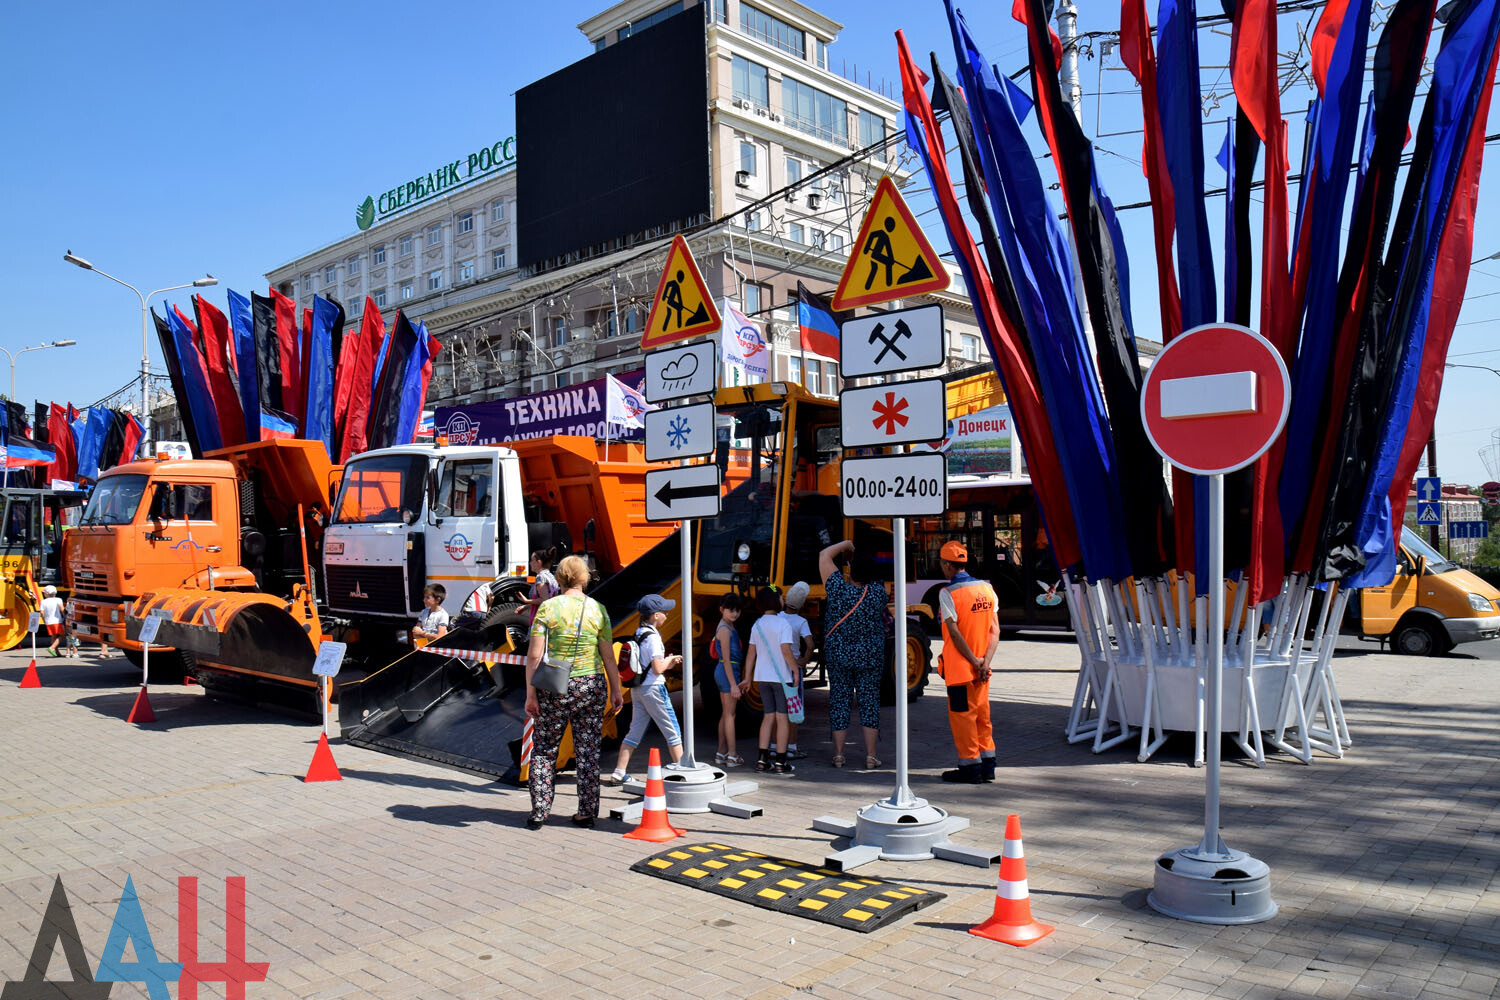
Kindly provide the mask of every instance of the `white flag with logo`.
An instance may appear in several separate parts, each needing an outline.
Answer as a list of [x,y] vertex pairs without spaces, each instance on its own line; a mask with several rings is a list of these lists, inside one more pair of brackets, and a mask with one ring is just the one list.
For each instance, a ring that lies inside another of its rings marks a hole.
[[644,427],[644,414],[648,411],[658,409],[655,405],[648,403],[643,395],[613,376],[606,375],[608,389],[606,419],[613,425],[639,429]]
[[742,370],[745,376],[744,385],[766,381],[769,376],[769,346],[759,324],[731,306],[727,299],[723,302],[721,332],[721,352],[725,366]]

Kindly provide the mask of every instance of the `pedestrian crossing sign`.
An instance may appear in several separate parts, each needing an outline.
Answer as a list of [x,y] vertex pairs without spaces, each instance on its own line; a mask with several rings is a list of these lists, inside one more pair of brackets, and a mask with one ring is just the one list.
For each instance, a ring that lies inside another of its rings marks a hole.
[[679,233],[673,240],[641,340],[641,349],[649,349],[692,338],[720,328],[721,318],[711,295],[683,237]]
[[831,304],[836,312],[940,290],[949,286],[949,274],[888,175],[880,179]]
[[1441,519],[1438,504],[1433,502],[1418,503],[1417,512],[1417,525],[1441,525]]

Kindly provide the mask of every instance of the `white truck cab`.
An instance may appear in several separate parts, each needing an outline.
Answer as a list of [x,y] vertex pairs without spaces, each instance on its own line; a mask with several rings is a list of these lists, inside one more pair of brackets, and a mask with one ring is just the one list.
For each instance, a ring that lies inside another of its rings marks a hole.
[[506,579],[526,580],[529,544],[518,457],[511,449],[500,447],[408,445],[368,451],[348,460],[322,549],[327,606],[335,613],[410,621],[422,611],[422,592],[428,584],[441,584],[447,592],[442,606],[456,617],[478,588]]

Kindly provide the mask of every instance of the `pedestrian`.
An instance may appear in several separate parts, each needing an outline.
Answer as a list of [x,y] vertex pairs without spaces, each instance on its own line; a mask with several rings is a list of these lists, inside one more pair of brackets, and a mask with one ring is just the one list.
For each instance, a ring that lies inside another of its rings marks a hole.
[[716,763],[729,767],[743,766],[744,760],[737,753],[736,713],[740,694],[739,687],[743,671],[744,653],[741,638],[735,626],[743,611],[743,601],[738,594],[725,593],[719,603],[721,618],[710,646],[710,652],[717,662],[714,672],[714,679],[720,695],[721,713],[718,725],[718,751],[715,757]]
[[606,785],[618,785],[627,779],[629,762],[635,748],[639,746],[649,723],[654,722],[666,741],[672,762],[678,762],[683,754],[681,733],[664,676],[666,671],[681,664],[681,654],[666,655],[659,631],[676,602],[652,593],[638,601],[637,610],[642,624],[633,637],[639,651],[635,669],[642,679],[631,695],[634,712],[630,728],[621,745],[614,772],[601,780]]
[[529,568],[534,581],[522,602],[528,606],[530,618],[534,621],[537,610],[543,602],[556,595],[559,589],[557,580],[550,567],[556,559],[556,547],[550,547],[544,550],[535,550],[530,554]]
[[989,702],[990,665],[999,644],[998,601],[991,584],[967,574],[967,547],[961,542],[951,539],[940,548],[940,567],[951,583],[940,591],[939,600],[943,639],[939,671],[945,682],[949,704],[949,716],[959,767],[942,773],[944,782],[977,783],[995,779],[996,761]]
[[[876,755],[880,724],[880,686],[886,665],[885,644],[887,593],[884,584],[876,580],[876,565],[869,553],[856,550],[852,541],[840,541],[820,551],[819,570],[825,584],[823,656],[829,679],[829,715],[834,747],[833,767],[845,766],[845,746],[851,721],[853,703],[857,703],[866,752],[865,768],[876,769],[883,764]],[[837,560],[847,552],[848,580],[840,569]]]
[[[799,696],[805,706],[804,669],[811,660],[814,646],[810,624],[801,613],[809,596],[810,588],[806,582],[799,581],[792,584],[787,591],[781,616],[788,625],[795,639],[794,648],[797,652],[796,681]],[[799,749],[797,740],[800,723],[792,722],[789,729],[788,760],[806,759],[807,754]]]
[[433,584],[425,587],[423,591],[423,612],[419,615],[417,624],[412,630],[413,645],[418,645],[417,640],[421,640],[421,645],[425,645],[440,638],[446,633],[451,622],[450,614],[441,606],[446,598],[446,588],[440,584]]
[[[525,824],[529,830],[541,828],[553,806],[556,758],[565,728],[572,725],[579,805],[572,823],[582,827],[594,827],[599,807],[599,769],[603,722],[606,704],[617,714],[624,704],[613,648],[612,625],[604,606],[582,594],[590,576],[587,564],[580,556],[568,556],[557,565],[556,576],[562,592],[541,604],[533,621],[526,662],[526,714],[535,720],[533,750],[529,772],[530,814]],[[532,680],[543,658],[568,670],[569,678],[565,695],[537,689]]]
[[[788,761],[787,754],[789,732],[788,693],[795,693],[795,640],[780,613],[783,607],[780,595],[768,587],[758,593],[757,602],[761,614],[752,628],[749,647],[746,653],[745,676],[740,685],[742,695],[753,683],[757,684],[763,710],[763,718],[759,733],[757,771],[789,776],[795,774],[795,766]],[[772,748],[773,729],[775,737],[775,755],[773,760]]]
[[58,649],[64,635],[64,603],[57,595],[57,587],[48,584],[43,590],[44,597],[39,606],[41,624],[46,634],[53,637],[47,651],[52,658],[62,656]]

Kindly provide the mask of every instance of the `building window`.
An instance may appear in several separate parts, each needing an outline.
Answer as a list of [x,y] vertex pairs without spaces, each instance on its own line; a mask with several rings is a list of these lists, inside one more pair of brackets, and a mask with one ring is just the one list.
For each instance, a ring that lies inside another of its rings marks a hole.
[[560,388],[567,387],[570,383],[570,373],[564,372],[556,373],[555,380],[555,387]]
[[881,141],[886,137],[886,121],[881,117],[868,111],[862,110],[858,114],[858,134],[860,147],[865,148]]
[[980,361],[980,338],[969,334],[963,334],[959,337],[962,356],[966,361],[975,362]]
[[323,278],[323,283],[325,288],[329,287],[335,284],[337,280],[337,272],[336,265],[331,264],[325,267]]
[[819,248],[824,248],[826,244],[826,235],[824,231],[816,228],[811,228],[812,246]]
[[408,300],[412,298],[414,293],[413,284],[412,280],[406,280],[399,283],[399,292],[401,300]]
[[798,160],[789,156],[785,158],[786,184],[789,185],[800,182],[802,178],[802,163]]
[[363,309],[364,300],[358,296],[354,296],[350,300],[346,307],[345,312],[346,317],[351,317],[358,314]]
[[845,246],[845,241],[843,235],[838,233],[830,233],[828,236],[828,244],[830,249],[834,251],[842,251]]
[[728,24],[728,0],[712,0],[712,5],[705,4],[705,12],[711,24],[714,20],[720,23]]
[[808,357],[805,366],[805,375],[803,383],[808,390],[814,394],[821,394],[821,362]]
[[827,199],[831,205],[838,205],[842,203],[843,199],[843,192],[837,181],[831,179],[825,188]]
[[442,289],[443,285],[443,273],[442,269],[437,269],[430,272],[427,277],[427,291],[437,291]]
[[414,236],[411,234],[407,234],[400,237],[398,243],[398,256],[403,257],[411,256],[414,251]]
[[830,396],[838,393],[840,388],[838,368],[838,362],[830,360],[823,361],[827,384],[827,391]]
[[507,265],[507,247],[501,247],[493,250],[491,257],[491,273],[505,270]]
[[376,289],[373,293],[372,298],[376,307],[384,309],[387,304],[387,289],[384,287]]
[[750,36],[802,59],[807,58],[804,32],[765,12],[742,2],[740,6],[740,30]]
[[815,63],[818,67],[826,70],[828,68],[827,55],[827,43],[820,39],[815,39]]
[[787,124],[792,127],[821,139],[842,144],[847,142],[847,103],[813,87],[785,76],[782,81],[783,111]]
[[461,282],[474,280],[475,272],[474,260],[472,258],[457,263],[458,273],[457,280]]
[[798,223],[790,223],[788,226],[788,240],[801,244],[805,242],[805,236],[803,224]]
[[732,58],[732,80],[734,97],[749,101],[759,107],[770,107],[769,87],[766,67],[737,55]]
[[756,171],[756,148],[753,142],[741,141],[740,146],[740,170],[744,171],[754,177]]
[[461,214],[457,217],[458,231],[460,234],[472,232],[474,227],[473,215],[472,210]]
[[311,274],[304,274],[301,279],[303,294],[310,296],[314,293],[313,278]]
[[757,209],[747,213],[746,218],[746,229],[751,232],[756,232],[761,230],[763,225],[761,210]]
[[772,289],[767,285],[750,282],[745,282],[742,299],[746,312],[752,314],[771,308],[772,304]]
[[594,51],[597,52],[602,51],[607,45],[606,39],[603,37],[594,40]]
[[797,384],[802,384],[803,380],[801,359],[797,357],[788,357],[788,381]]
[[346,262],[346,275],[352,277],[359,274],[361,269],[361,265],[360,258],[356,256],[348,258]]
[[382,243],[372,248],[372,266],[386,263],[386,246]]
[[491,221],[496,223],[505,221],[507,217],[507,205],[505,201],[502,200],[494,202],[491,206]]
[[442,223],[437,223],[430,226],[426,229],[425,237],[426,245],[431,246],[441,244],[442,240]]
[[567,342],[567,336],[568,334],[565,317],[553,317],[552,343],[554,347],[563,347]]

